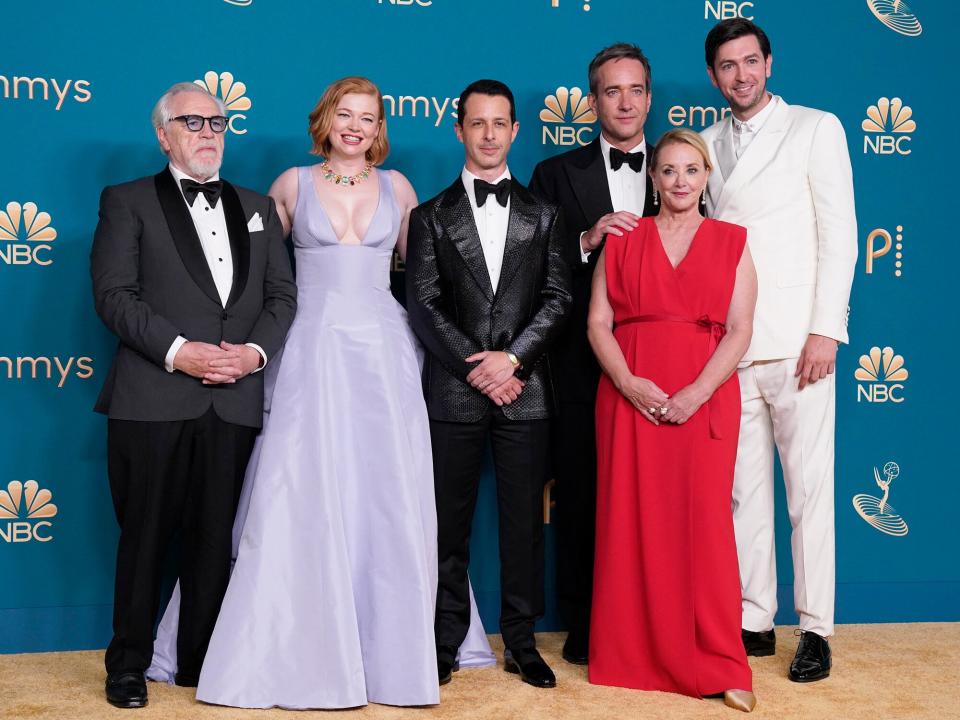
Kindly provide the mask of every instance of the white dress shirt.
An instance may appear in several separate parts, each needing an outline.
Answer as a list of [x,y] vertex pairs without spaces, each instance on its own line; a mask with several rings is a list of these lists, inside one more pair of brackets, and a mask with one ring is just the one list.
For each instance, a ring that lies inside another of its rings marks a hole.
[[[509,197],[506,207],[501,206],[493,194],[489,195],[482,207],[477,207],[474,180],[481,179],[464,168],[461,176],[473,213],[493,291],[496,292],[501,272],[509,218],[510,206]],[[496,184],[505,178],[512,178],[508,168],[491,183]]]
[[[233,272],[233,262],[222,199],[212,208],[203,193],[198,193],[192,205],[185,198],[180,181],[184,179],[196,180],[169,163],[169,169],[186,203],[198,235],[204,255],[212,275],[222,306],[226,306],[232,288]],[[178,335],[172,344],[165,358],[165,368],[169,373],[174,371],[173,362],[178,350],[188,339]],[[261,355],[263,361],[259,371],[266,363],[266,355],[262,348],[253,343],[246,343]],[[219,174],[214,174],[207,182],[219,180]]]
[[762,110],[746,121],[741,121],[732,116],[734,152],[738,160],[766,122],[778,102],[778,97],[768,93],[770,100]]
[[[607,179],[611,202],[614,212],[626,211],[642,217],[646,199],[648,158],[646,156],[646,144],[644,138],[628,152],[644,152],[643,164],[640,172],[634,171],[629,165],[625,163],[615,171],[611,168],[610,159],[610,151],[612,146],[601,133],[600,138],[600,147]],[[584,264],[588,261],[590,251],[584,252],[581,241],[581,259]],[[580,235],[581,240],[586,231]]]

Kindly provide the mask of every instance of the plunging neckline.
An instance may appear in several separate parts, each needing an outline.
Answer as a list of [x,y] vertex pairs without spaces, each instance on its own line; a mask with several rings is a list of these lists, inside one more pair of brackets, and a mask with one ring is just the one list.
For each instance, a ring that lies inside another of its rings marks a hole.
[[688,258],[696,245],[699,234],[701,230],[707,221],[707,218],[703,218],[695,231],[684,256],[674,265],[664,245],[663,239],[661,235],[655,219],[650,219],[656,232],[657,243],[667,263],[672,269],[676,273]]
[[344,243],[333,226],[329,215],[321,199],[317,188],[317,184],[312,165],[309,169],[311,181],[313,185],[313,196],[316,201],[332,235],[336,240],[336,244],[340,246],[365,246],[367,237],[374,222],[381,208],[383,195],[383,189],[380,179],[380,172],[377,168],[372,169],[372,174],[377,178],[378,192],[377,204],[359,243]]

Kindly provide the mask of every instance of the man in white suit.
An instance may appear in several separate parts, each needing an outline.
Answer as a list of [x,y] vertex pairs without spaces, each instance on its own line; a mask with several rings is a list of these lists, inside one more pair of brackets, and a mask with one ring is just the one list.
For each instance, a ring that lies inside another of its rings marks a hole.
[[749,655],[773,655],[775,646],[774,624],[777,582],[774,542],[773,446],[781,458],[791,525],[795,607],[800,617],[801,639],[789,671],[790,680],[808,682],[828,677],[832,660],[827,639],[834,631],[834,487],[835,363],[838,344],[847,342],[848,301],[858,251],[851,166],[843,127],[833,114],[788,104],[765,89],[773,65],[770,44],[765,32],[748,20],[737,18],[720,22],[708,34],[705,45],[708,75],[730,105],[733,114],[702,132],[716,168],[705,191],[708,215],[748,227],[748,241],[757,269],[759,289],[752,343],[738,369],[742,399],[741,427],[733,495],[733,508],[743,596],[742,636]]

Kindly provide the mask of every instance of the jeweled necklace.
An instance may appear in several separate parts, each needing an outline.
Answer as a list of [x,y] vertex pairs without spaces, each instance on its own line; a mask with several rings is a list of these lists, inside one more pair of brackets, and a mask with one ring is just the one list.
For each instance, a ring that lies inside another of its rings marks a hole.
[[354,175],[348,176],[337,173],[332,169],[327,160],[323,160],[320,164],[320,169],[323,175],[324,180],[331,182],[338,185],[350,186],[358,184],[369,177],[372,167],[370,163],[366,164],[362,171]]

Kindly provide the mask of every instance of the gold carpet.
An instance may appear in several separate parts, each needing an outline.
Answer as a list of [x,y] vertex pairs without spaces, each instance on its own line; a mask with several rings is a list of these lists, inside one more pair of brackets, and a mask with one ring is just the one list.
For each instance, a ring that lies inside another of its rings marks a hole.
[[[676,695],[593,686],[586,681],[586,669],[564,663],[559,655],[563,635],[551,633],[538,636],[539,649],[558,675],[558,687],[551,690],[533,689],[499,667],[480,670],[464,670],[455,674],[452,682],[442,689],[439,707],[403,709],[372,705],[357,710],[292,713],[280,710],[242,710],[205,705],[194,700],[192,689],[149,683],[149,706],[141,710],[116,710],[104,702],[102,652],[85,652],[0,655],[0,719],[99,720],[106,717],[145,720],[291,719],[340,716],[354,720],[516,720],[585,720],[725,718],[731,720],[745,717],[716,700],[697,700]],[[758,704],[753,718],[837,720],[890,720],[904,718],[960,719],[960,623],[841,625],[833,641],[834,668],[830,679],[800,686],[787,680],[786,673],[797,643],[791,627],[778,628],[777,655],[769,658],[751,658]],[[502,647],[497,636],[491,638],[499,655]]]

